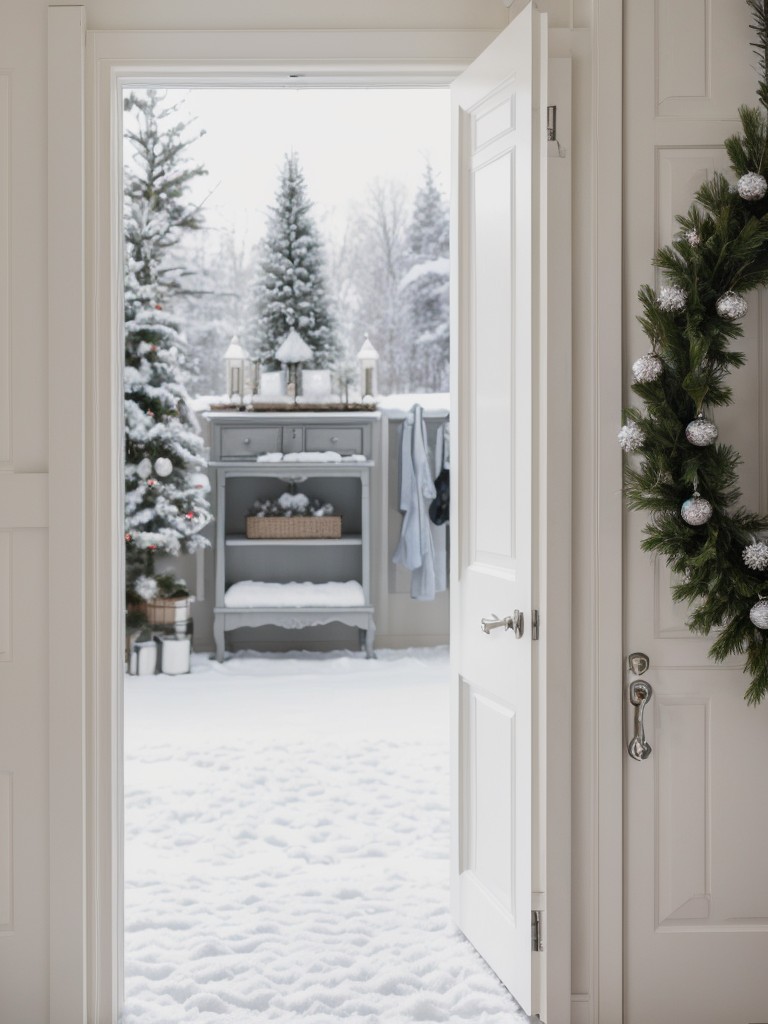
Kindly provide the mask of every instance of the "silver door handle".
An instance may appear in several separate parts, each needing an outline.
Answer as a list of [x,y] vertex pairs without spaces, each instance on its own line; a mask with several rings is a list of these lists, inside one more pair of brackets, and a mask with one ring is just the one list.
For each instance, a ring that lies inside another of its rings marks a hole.
[[640,679],[632,682],[629,687],[629,701],[635,707],[634,720],[634,735],[630,740],[627,747],[629,755],[634,759],[641,761],[647,759],[652,751],[650,744],[646,741],[645,736],[643,716],[645,707],[652,696],[652,687],[647,681]]
[[505,630],[512,629],[516,638],[522,638],[524,630],[524,614],[516,609],[511,616],[500,618],[494,614],[491,618],[485,618],[481,619],[481,630],[486,634],[490,634],[492,630],[503,626]]

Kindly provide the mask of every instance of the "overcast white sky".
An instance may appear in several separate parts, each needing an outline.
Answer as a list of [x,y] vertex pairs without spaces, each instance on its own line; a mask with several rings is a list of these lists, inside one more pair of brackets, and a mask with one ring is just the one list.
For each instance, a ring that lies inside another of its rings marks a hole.
[[299,154],[316,218],[325,230],[334,234],[342,228],[350,202],[364,198],[368,183],[377,177],[401,179],[412,194],[421,180],[425,159],[431,162],[441,188],[448,193],[450,149],[449,97],[445,89],[226,89],[186,90],[188,112],[198,117],[197,125],[207,133],[196,145],[196,158],[208,168],[209,175],[195,183],[195,194],[201,198],[215,188],[205,205],[209,226],[234,226],[249,243],[260,237],[267,207],[273,203],[283,155],[292,148]]

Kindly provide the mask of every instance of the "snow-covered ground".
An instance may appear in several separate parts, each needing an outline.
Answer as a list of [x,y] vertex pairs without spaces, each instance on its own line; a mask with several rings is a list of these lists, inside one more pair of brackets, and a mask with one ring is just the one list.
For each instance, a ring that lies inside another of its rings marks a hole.
[[448,910],[447,653],[441,649],[382,653],[375,662],[352,655],[238,655],[221,666],[197,655],[192,676],[127,677],[125,691],[125,1024],[304,1022],[308,1024],[404,1024],[427,1021],[503,1024],[526,1019],[494,975],[452,925]]

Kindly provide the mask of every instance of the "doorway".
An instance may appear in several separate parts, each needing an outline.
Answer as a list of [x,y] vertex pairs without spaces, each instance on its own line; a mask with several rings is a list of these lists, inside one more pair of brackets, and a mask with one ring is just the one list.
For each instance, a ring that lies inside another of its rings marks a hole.
[[[317,273],[312,301],[330,284],[332,313],[313,309],[313,324],[335,325],[337,356],[325,367],[338,394],[325,396],[315,435],[361,385],[354,362],[361,336],[376,343],[377,406],[383,418],[371,437],[357,412],[333,430],[347,435],[361,428],[380,508],[363,521],[341,484],[317,476],[341,511],[346,547],[371,544],[376,618],[390,625],[405,606],[409,632],[401,625],[398,643],[447,634],[446,541],[442,528],[443,583],[430,606],[410,599],[410,573],[391,564],[401,523],[399,486],[400,439],[410,407],[427,405],[429,460],[447,445],[448,373],[447,203],[435,181],[448,175],[447,115],[436,161],[427,148],[434,120],[413,109],[432,98],[423,91],[192,93],[185,97],[213,136],[225,109],[258,98],[273,111],[269,128],[242,116],[260,142],[257,166],[280,167],[277,195],[266,217],[262,202],[242,235],[246,195],[202,178],[198,201],[173,213],[201,233],[201,240],[167,237],[166,257],[140,279],[154,259],[153,180],[169,181],[177,167],[162,167],[163,120],[171,110],[173,143],[181,147],[183,113],[174,93],[132,89],[126,98],[126,544],[131,656],[135,663],[125,689],[125,1021],[236,1019],[245,1011],[265,1019],[338,1019],[363,1013],[381,1020],[449,1019],[458,1014],[508,1021],[516,1008],[505,989],[449,921],[448,665],[446,648],[380,652],[375,664],[346,656],[298,653],[335,646],[331,625],[297,632],[233,629],[224,663],[210,665],[215,608],[267,568],[270,551],[231,533],[231,504],[272,479],[228,463],[225,497],[211,511],[223,524],[204,548],[209,503],[189,489],[173,543],[163,550],[163,537],[176,526],[162,499],[202,476],[194,444],[180,452],[178,395],[200,415],[214,495],[226,450],[217,431],[258,430],[279,400],[291,398],[269,439],[304,429],[305,390],[285,396],[286,373],[273,367],[263,291],[293,226],[313,240],[305,195],[324,172],[305,135],[328,124],[311,111],[290,150],[283,140],[268,157],[263,142],[286,120],[286,100],[310,98],[349,134],[349,111],[339,115],[339,101],[362,101],[380,136],[397,124],[399,137],[366,158],[376,174],[367,183],[360,168],[344,169],[352,177],[334,198],[357,191],[357,206],[336,219],[330,199],[319,207],[326,231],[326,274],[303,253],[287,274]],[[193,671],[189,677],[177,662],[190,630],[183,618],[164,619],[185,578],[196,580]],[[349,572],[331,540],[320,554],[299,540],[301,565],[285,572],[326,576]],[[409,152],[402,128],[417,124],[420,181],[381,177],[397,148]],[[256,169],[240,138],[223,140],[219,134],[205,152],[231,166]],[[261,358],[244,396],[247,364],[238,365],[234,392],[228,376],[235,342]],[[226,590],[218,594],[214,568],[228,546],[236,548],[223,569]],[[260,219],[267,224],[250,267],[246,253]],[[219,205],[208,232],[199,228],[211,197]],[[140,664],[159,647],[160,677]],[[341,140],[329,141],[324,132],[323,145],[342,165]],[[157,293],[143,310],[140,291],[157,283]],[[310,490],[305,461],[298,498]],[[190,146],[190,165],[196,169],[200,147]],[[161,389],[174,389],[167,407],[159,400]],[[178,277],[164,288],[166,267]],[[188,558],[169,556],[180,543]],[[290,560],[291,540],[277,554]],[[301,171],[299,153],[316,178]],[[366,145],[356,131],[355,152]],[[165,379],[178,366],[178,381]]]
[[[115,319],[116,306],[113,301],[104,301],[108,295],[115,295],[120,283],[115,273],[114,194],[114,166],[112,162],[115,121],[114,85],[122,80],[127,68],[139,67],[120,50],[124,41],[119,33],[95,35],[89,43],[93,46],[97,126],[94,172],[99,200],[95,208],[96,251],[99,256],[98,265],[106,274],[99,277],[101,289],[95,317],[96,336],[107,337],[119,335],[119,320]],[[400,80],[423,80],[427,76],[452,78],[465,59],[455,60],[451,44],[458,38],[441,33],[418,39],[418,52],[435,52],[437,59],[429,67],[423,60],[378,61],[377,75]],[[114,507],[115,490],[109,498],[104,487],[96,491],[98,541],[93,542],[98,550],[102,568],[96,590],[104,599],[99,605],[102,614],[114,618],[110,610],[113,598],[105,587],[121,560],[111,539],[113,518],[106,509]],[[265,63],[263,72],[243,72],[241,65],[233,72],[253,80],[273,73],[278,59],[289,66],[290,56],[298,36],[263,39],[257,32],[238,39],[242,53],[259,56]],[[103,428],[93,432],[93,461],[103,469],[102,479],[109,478],[111,488],[116,486],[114,456],[120,431],[113,408],[104,406],[99,415]],[[117,790],[101,785],[97,816],[93,820],[98,870],[106,888],[109,883],[110,850],[114,849],[110,831],[109,794]],[[357,55],[358,64],[351,63],[342,70],[337,58],[335,68],[311,66],[310,71],[320,77],[361,76],[368,60],[380,56],[381,36],[373,34],[370,38],[356,37],[352,49]],[[94,956],[106,966],[112,962],[115,912],[109,901],[101,901],[93,910],[103,926]],[[115,389],[117,377],[113,353],[102,345],[94,359],[94,380],[111,393]],[[115,665],[114,635],[94,634],[94,649],[105,680],[111,678]],[[108,688],[103,688],[95,714],[102,723],[119,721],[120,710]],[[175,52],[175,41],[181,45],[177,55],[186,52],[186,64],[176,66],[176,79],[190,79],[190,66],[198,67],[193,56],[187,49],[190,39],[172,40],[169,35],[166,40]],[[111,972],[94,968],[93,980],[102,1000],[115,999],[115,989],[110,989]],[[344,52],[344,46],[329,36],[312,37],[313,52]],[[105,770],[102,778],[108,780],[117,769],[111,759],[113,748],[108,744],[100,748]],[[221,36],[209,39],[212,54],[223,55],[231,41]],[[552,851],[547,871],[552,871],[561,856],[567,859],[567,844]],[[553,956],[560,958],[566,947],[553,940],[547,957],[551,965]],[[556,885],[552,891],[558,904],[567,887]],[[560,715],[550,717],[547,732],[557,719],[562,724]],[[221,80],[234,73],[213,71]],[[468,49],[487,40],[466,41]],[[131,46],[143,46],[141,40],[133,39]],[[566,972],[556,974],[561,981],[568,977]],[[546,418],[557,419],[554,408]],[[162,74],[156,72],[157,83],[161,84]],[[554,601],[556,596],[553,589],[548,600]],[[199,36],[195,41],[195,49],[201,44]],[[564,987],[558,998],[566,998]],[[566,873],[557,876],[566,880]],[[119,67],[117,80],[113,75]],[[567,921],[567,915],[557,920]]]

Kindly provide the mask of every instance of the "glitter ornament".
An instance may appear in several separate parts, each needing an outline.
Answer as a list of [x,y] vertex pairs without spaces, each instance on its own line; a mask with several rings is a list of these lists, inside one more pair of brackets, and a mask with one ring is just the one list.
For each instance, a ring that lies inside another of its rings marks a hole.
[[698,491],[694,491],[693,496],[685,501],[681,508],[681,513],[682,517],[687,524],[691,526],[699,526],[704,524],[709,521],[713,513],[712,504],[706,499],[701,497]]
[[698,447],[705,447],[714,443],[718,436],[718,429],[715,424],[700,413],[695,420],[691,421],[686,427],[685,434],[688,441],[692,444]]
[[750,201],[756,201],[762,199],[768,190],[768,183],[762,175],[754,172],[748,172],[739,178],[736,187],[737,191],[741,198]]
[[742,553],[743,560],[748,569],[762,571],[768,568],[768,545],[764,541],[754,541],[744,549]]
[[690,229],[684,233],[684,238],[690,245],[695,247],[699,245],[701,240],[700,236],[695,229]]
[[749,615],[750,619],[754,626],[763,630],[768,629],[768,600],[761,598],[751,609]]
[[634,423],[628,423],[619,430],[618,435],[618,440],[621,447],[626,453],[631,453],[640,449],[645,442],[645,435],[641,428]]
[[157,480],[152,478],[151,478],[147,480],[147,486],[152,487],[156,486],[157,484]]
[[687,294],[680,286],[673,285],[671,286],[663,286],[660,290],[659,295],[657,300],[659,308],[664,312],[677,313],[681,312],[685,309],[687,301]]
[[158,476],[163,477],[169,476],[173,470],[173,465],[170,459],[166,457],[160,457],[155,461],[154,468]]
[[727,320],[734,321],[742,319],[746,314],[749,306],[743,297],[732,291],[728,291],[717,300],[716,307],[718,315]]
[[641,357],[634,362],[632,369],[635,382],[640,383],[648,383],[657,380],[663,371],[663,365],[660,358],[651,352]]
[[145,458],[140,461],[137,467],[138,476],[142,479],[147,479],[150,475],[152,471],[152,464],[149,458]]

